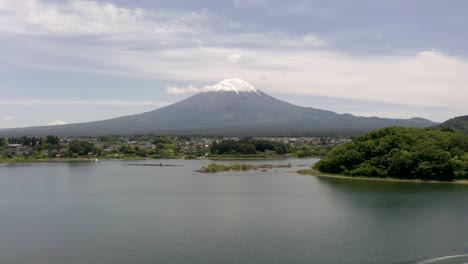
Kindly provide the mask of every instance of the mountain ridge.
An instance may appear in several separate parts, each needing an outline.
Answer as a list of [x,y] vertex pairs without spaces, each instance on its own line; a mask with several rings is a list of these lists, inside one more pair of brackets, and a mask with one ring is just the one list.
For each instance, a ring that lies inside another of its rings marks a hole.
[[462,133],[468,134],[468,115],[464,115],[466,116],[460,116],[452,118],[438,125],[433,127],[433,128],[438,129],[449,128]]
[[427,127],[436,125],[436,123],[422,118],[404,119],[394,119],[374,117],[361,117],[348,114],[338,114],[334,112],[310,107],[301,107],[272,97],[242,80],[236,78],[223,81],[213,87],[208,87],[203,91],[176,103],[148,112],[105,120],[56,126],[21,128],[0,130],[0,136],[44,136],[50,134],[61,136],[96,136],[113,134],[118,135],[150,134],[173,135],[246,136],[258,135],[275,136],[301,135],[316,136],[339,135],[348,136],[361,134],[376,129],[388,126],[421,127]]

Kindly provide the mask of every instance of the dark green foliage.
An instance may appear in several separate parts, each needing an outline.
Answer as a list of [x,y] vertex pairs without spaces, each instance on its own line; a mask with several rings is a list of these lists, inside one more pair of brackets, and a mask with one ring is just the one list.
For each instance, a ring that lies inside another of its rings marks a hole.
[[98,150],[96,146],[92,143],[87,141],[77,140],[75,141],[70,142],[68,148],[69,152],[78,154],[80,156],[88,155],[88,153],[96,154]]
[[138,149],[135,154],[138,156],[143,157],[147,157],[148,155],[148,151],[145,149]]
[[288,150],[286,145],[284,144],[276,144],[274,147],[274,149],[276,153],[281,155],[289,153],[288,152]]
[[319,157],[323,156],[327,153],[326,149],[322,147],[306,144],[304,145],[292,148],[291,153],[294,156],[299,158],[312,157]]
[[286,145],[263,140],[255,140],[250,138],[246,138],[238,141],[230,140],[224,140],[218,143],[214,142],[210,149],[210,153],[216,155],[246,155],[255,154],[258,152],[273,151],[279,154],[287,154],[287,149]]
[[56,136],[55,136],[50,135],[46,137],[45,143],[48,144],[54,145],[58,145],[60,141],[60,139]]
[[24,146],[32,147],[36,149],[36,150],[49,149],[57,149],[59,145],[60,141],[58,137],[50,135],[45,138],[35,137],[28,137],[24,136],[20,137],[12,137],[8,138],[8,140],[3,139],[3,143],[5,144],[9,143],[10,144],[21,144]]
[[255,146],[248,141],[240,141],[227,140],[217,143],[213,143],[213,144],[210,149],[211,154],[224,155],[232,155],[241,154],[245,155],[254,154],[256,153],[256,149]]
[[170,137],[162,136],[158,136],[151,142],[155,145],[168,144],[172,144],[173,142],[173,141]]
[[118,148],[118,152],[120,153],[132,155],[136,153],[137,151],[135,147],[124,145],[123,145]]
[[385,177],[411,179],[436,180],[448,181],[456,179],[468,179],[468,136],[448,130],[435,130],[412,128],[389,127],[371,132],[335,148],[323,159],[316,164],[315,168],[323,172],[354,176]]

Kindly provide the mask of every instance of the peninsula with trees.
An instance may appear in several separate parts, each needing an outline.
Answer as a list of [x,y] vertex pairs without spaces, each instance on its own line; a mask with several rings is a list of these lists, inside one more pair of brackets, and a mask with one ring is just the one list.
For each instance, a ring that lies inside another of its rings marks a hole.
[[365,177],[439,181],[445,181],[464,180],[468,179],[468,135],[448,129],[437,130],[433,129],[390,127],[371,132],[356,138],[350,142],[340,145],[329,152],[327,156],[315,164],[313,168],[323,173],[334,174],[352,177]]

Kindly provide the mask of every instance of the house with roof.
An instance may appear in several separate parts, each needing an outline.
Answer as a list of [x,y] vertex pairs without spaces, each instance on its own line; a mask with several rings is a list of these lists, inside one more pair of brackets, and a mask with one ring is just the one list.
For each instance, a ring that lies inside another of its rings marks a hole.
[[29,146],[24,146],[21,144],[7,144],[9,145],[5,146],[2,152],[3,155],[7,155],[18,156],[26,154],[30,154],[32,152],[32,148]]

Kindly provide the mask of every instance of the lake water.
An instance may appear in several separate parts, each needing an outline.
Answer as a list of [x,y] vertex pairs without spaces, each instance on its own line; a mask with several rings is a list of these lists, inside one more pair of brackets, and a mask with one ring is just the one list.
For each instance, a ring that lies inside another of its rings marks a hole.
[[[365,181],[323,178],[295,174],[299,167],[261,171],[202,174],[194,172],[211,161],[185,160],[160,160],[156,161],[115,161],[72,163],[0,164],[0,264],[51,264],[55,263],[80,264],[96,263],[115,264],[172,263],[176,264],[237,263],[273,264],[300,263],[467,263],[468,243],[468,186],[458,185]],[[256,161],[256,163],[291,163],[295,166],[312,164],[315,159],[278,161]],[[128,166],[129,163],[160,163],[182,165],[177,167],[156,167]]]

